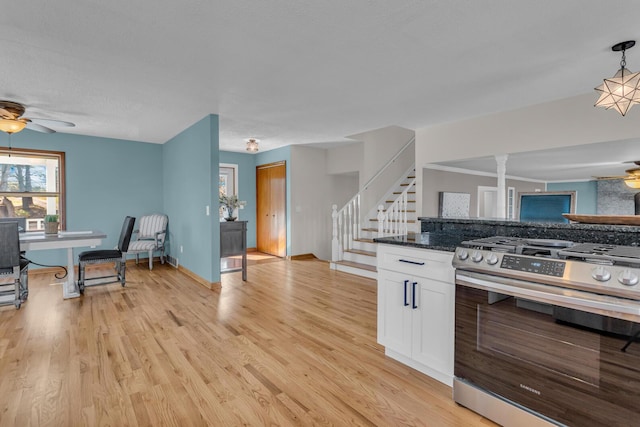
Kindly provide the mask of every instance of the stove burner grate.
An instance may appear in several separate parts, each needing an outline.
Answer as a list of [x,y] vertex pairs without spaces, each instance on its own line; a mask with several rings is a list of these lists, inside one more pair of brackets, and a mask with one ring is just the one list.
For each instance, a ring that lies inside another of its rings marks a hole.
[[578,259],[587,261],[592,260],[607,260],[616,263],[620,262],[631,265],[640,265],[640,247],[630,246],[624,246],[601,244],[583,243],[559,252],[559,256],[563,258],[574,259]]

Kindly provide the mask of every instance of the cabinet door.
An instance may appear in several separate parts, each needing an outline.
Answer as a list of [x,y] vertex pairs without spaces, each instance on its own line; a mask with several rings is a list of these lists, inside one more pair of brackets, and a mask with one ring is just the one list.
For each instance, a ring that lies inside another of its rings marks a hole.
[[[409,357],[411,356],[411,329],[412,325],[411,298],[410,290],[411,282],[409,275],[382,270],[378,270],[378,342],[387,348]],[[407,290],[406,303],[409,304],[405,306],[405,281]]]
[[453,283],[448,283],[437,280],[424,278],[416,278],[416,302],[417,308],[412,309],[413,322],[412,335],[412,359],[421,363],[444,374],[453,375],[454,322],[454,295],[455,289]]

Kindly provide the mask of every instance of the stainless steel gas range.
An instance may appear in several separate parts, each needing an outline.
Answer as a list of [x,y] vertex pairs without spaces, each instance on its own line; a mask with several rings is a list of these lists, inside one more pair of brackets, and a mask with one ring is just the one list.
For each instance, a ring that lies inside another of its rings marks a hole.
[[454,396],[455,401],[505,426],[565,425],[578,426],[640,426],[640,248],[542,239],[523,239],[499,236],[463,242],[455,251],[453,265],[456,269],[456,286]]

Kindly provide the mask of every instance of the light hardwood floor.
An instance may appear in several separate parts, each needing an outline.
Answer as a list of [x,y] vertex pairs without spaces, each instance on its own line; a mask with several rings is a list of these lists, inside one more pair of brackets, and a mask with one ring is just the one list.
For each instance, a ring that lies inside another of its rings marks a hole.
[[60,285],[51,285],[53,275],[30,275],[30,297],[20,310],[8,305],[0,308],[0,426],[103,426],[166,426],[363,425],[489,426],[494,424],[451,401],[451,389],[385,356],[382,347],[376,343],[376,282],[331,270],[325,262],[309,260],[259,263],[249,266],[248,282],[242,282],[240,272],[223,274],[221,289],[210,291],[169,266],[157,264],[151,272],[142,264],[127,268],[128,284],[124,289],[118,283],[88,288],[80,299],[63,300]]

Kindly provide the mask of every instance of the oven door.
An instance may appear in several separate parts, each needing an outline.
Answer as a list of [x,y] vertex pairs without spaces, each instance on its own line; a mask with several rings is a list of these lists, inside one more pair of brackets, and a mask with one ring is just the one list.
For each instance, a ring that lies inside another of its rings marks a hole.
[[638,425],[640,421],[640,340],[635,340],[640,332],[640,304],[636,301],[599,295],[556,287],[458,270],[456,274],[455,317],[455,377],[460,380],[556,421],[570,425],[589,426],[599,425],[614,426]]

